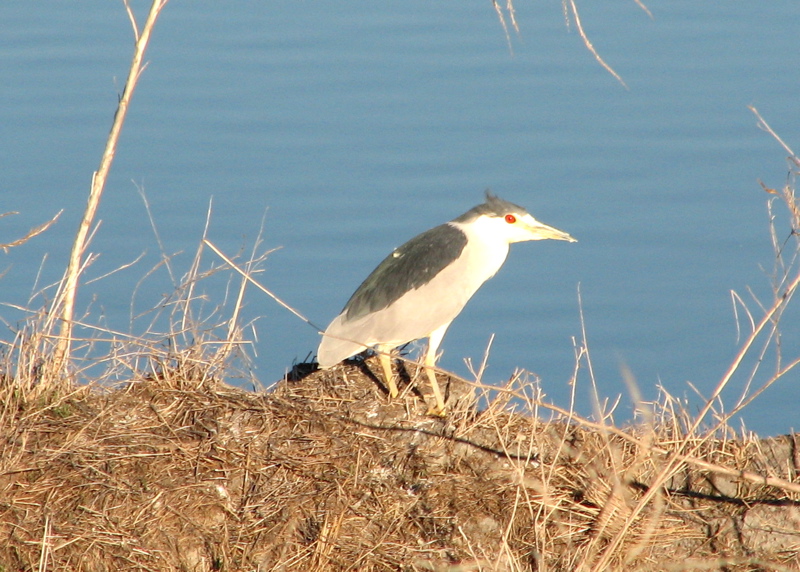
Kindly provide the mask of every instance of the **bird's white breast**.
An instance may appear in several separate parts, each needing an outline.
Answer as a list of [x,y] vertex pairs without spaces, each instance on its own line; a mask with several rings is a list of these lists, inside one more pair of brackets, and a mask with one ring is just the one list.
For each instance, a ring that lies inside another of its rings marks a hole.
[[464,232],[468,239],[461,256],[452,266],[458,266],[459,271],[454,273],[474,288],[470,294],[470,296],[487,280],[496,274],[507,258],[509,247],[509,243],[503,235],[497,232],[497,221],[484,217],[480,217],[469,224],[449,223]]

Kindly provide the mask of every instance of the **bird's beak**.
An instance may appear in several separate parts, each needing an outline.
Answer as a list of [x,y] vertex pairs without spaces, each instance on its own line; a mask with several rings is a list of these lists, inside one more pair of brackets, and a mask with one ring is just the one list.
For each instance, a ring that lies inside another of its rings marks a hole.
[[529,229],[532,235],[531,240],[540,240],[547,239],[562,240],[570,242],[577,242],[577,240],[567,233],[533,219],[532,221],[526,221]]

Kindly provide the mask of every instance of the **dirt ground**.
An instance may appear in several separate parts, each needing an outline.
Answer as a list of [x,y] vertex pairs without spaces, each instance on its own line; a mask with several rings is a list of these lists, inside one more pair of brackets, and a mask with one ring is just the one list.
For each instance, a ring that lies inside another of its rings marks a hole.
[[405,393],[391,402],[371,371],[380,371],[376,363],[352,361],[324,373],[302,365],[270,392],[247,392],[198,375],[147,376],[111,390],[84,387],[73,391],[40,392],[38,399],[8,399],[0,419],[0,571],[45,570],[107,571],[114,570],[236,571],[241,570],[509,571],[629,570],[800,570],[800,455],[796,435],[761,440],[683,439],[678,421],[663,418],[650,427],[604,428],[564,417],[546,420],[534,409],[511,413],[502,401],[478,411],[470,387],[453,379],[448,386],[450,411],[446,418],[428,416],[421,395],[407,387],[417,372],[404,376]]

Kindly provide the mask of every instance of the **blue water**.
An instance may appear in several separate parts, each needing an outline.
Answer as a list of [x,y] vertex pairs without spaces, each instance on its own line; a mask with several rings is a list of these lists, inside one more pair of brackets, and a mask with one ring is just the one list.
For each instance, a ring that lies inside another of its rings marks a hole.
[[[517,2],[520,32],[507,39],[490,3],[401,1],[342,6],[329,3],[169,3],[157,25],[99,214],[102,223],[90,250],[101,255],[87,271],[86,280],[103,275],[145,253],[138,264],[80,289],[84,321],[136,333],[147,327],[147,317],[130,320],[171,292],[171,280],[163,268],[142,280],[162,257],[138,189],[145,192],[166,252],[178,277],[189,269],[213,198],[209,239],[229,254],[251,249],[264,219],[262,251],[272,249],[259,280],[321,326],[334,317],[363,278],[392,249],[419,232],[457,216],[481,200],[485,188],[529,208],[536,217],[579,238],[578,244],[548,242],[515,244],[506,265],[473,299],[445,337],[440,365],[466,376],[465,356],[480,362],[491,334],[495,334],[485,381],[500,383],[518,367],[537,373],[550,400],[567,406],[574,363],[573,338],[581,339],[579,291],[596,382],[602,396],[624,395],[617,420],[631,414],[620,368],[629,367],[646,399],[655,398],[657,384],[700,403],[687,382],[708,395],[737,351],[737,329],[729,291],[737,291],[756,309],[747,288],[770,304],[769,275],[774,265],[765,201],[758,179],[779,189],[786,181],[785,151],[758,127],[747,105],[755,105],[790,145],[800,149],[800,115],[797,110],[800,7],[795,2],[704,4],[684,0],[648,3],[653,20],[632,2],[580,3],[582,21],[596,48],[625,80],[627,90],[596,63],[573,28],[566,28],[560,2]],[[39,308],[47,297],[30,295],[60,278],[86,199],[92,171],[97,167],[132,53],[132,33],[121,3],[72,4],[45,2],[0,5],[0,212],[20,211],[0,221],[0,243],[12,239],[64,208],[64,214],[54,229],[1,257],[0,301]],[[316,332],[253,289],[247,296],[243,320],[256,320],[253,368],[259,384],[268,385],[317,348]],[[799,377],[793,371],[744,411],[745,426],[766,435],[798,427]],[[206,313],[225,300],[225,277],[201,283]],[[791,311],[784,319],[783,356],[788,361],[800,351]],[[591,411],[589,379],[582,369],[577,391],[581,411]],[[728,410],[743,389],[744,380],[738,376],[723,396]],[[21,313],[0,306],[0,316],[13,327]],[[775,370],[770,356],[757,382]],[[778,219],[781,240],[789,233],[784,219]],[[147,3],[134,5],[143,19]]]

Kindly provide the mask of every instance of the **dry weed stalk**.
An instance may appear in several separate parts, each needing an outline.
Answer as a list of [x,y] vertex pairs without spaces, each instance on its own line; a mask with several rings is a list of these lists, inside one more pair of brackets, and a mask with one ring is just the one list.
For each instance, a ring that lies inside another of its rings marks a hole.
[[[574,22],[579,34],[585,46],[593,56],[597,62],[619,82],[624,87],[628,89],[627,85],[618,73],[602,58],[593,45],[585,31],[582,24],[577,5],[576,0],[562,0],[562,5],[566,21],[569,25],[570,19]],[[641,2],[637,0],[637,4],[644,9],[652,17],[650,13]]]
[[119,138],[135,87],[145,66],[143,59],[156,20],[168,0],[154,0],[144,25],[140,32],[128,0],[123,0],[134,31],[135,49],[126,83],[119,100],[117,109],[98,170],[93,173],[89,197],[85,211],[73,244],[69,262],[64,276],[59,294],[54,301],[50,311],[51,315],[60,317],[60,332],[57,339],[48,377],[57,379],[65,375],[71,349],[75,303],[80,275],[86,265],[84,254],[90,240],[90,233],[95,216],[115,154]]
[[[778,343],[780,318],[790,302],[800,283],[800,267],[797,262],[800,245],[797,240],[797,230],[800,226],[800,208],[795,197],[793,184],[788,184],[781,194],[790,215],[791,225],[790,238],[794,237],[794,248],[789,255],[791,263],[784,263],[784,250],[773,237],[777,266],[783,271],[773,279],[774,300],[771,306],[763,308],[763,316],[756,322],[751,322],[752,328],[729,367],[698,414],[687,423],[686,429],[676,444],[668,448],[659,472],[649,483],[648,490],[631,512],[624,526],[620,528],[599,559],[594,562],[593,570],[606,570],[625,541],[627,529],[646,508],[659,499],[664,486],[683,471],[687,462],[697,465],[706,463],[700,457],[711,458],[714,454],[714,449],[724,443],[729,431],[727,421],[766,389],[800,363],[800,357],[796,357],[786,365],[782,364],[781,348]],[[765,332],[765,339],[756,359],[756,364],[748,379],[746,388],[750,386],[762,362],[767,349],[774,344],[776,351],[777,373],[769,377],[761,387],[747,400],[746,389],[733,411],[725,415],[718,415],[716,424],[702,434],[698,432],[706,417],[721,400],[721,394],[741,366],[744,358],[752,353],[755,342]],[[738,477],[779,487],[788,492],[800,493],[800,485],[792,481],[796,473],[791,473],[789,479],[770,480],[771,476],[739,470]],[[760,126],[774,136],[790,154],[790,178],[794,176],[800,162],[791,150],[772,130],[755,109],[751,108],[758,118]],[[719,474],[737,473],[723,467],[708,467]],[[773,218],[772,237],[776,236]],[[651,452],[658,449],[650,445]]]
[[[51,219],[29,230],[24,236],[9,243],[0,243],[0,250],[6,252],[11,248],[19,246],[25,243],[32,238],[44,232],[52,226],[59,218],[63,211],[63,208]],[[14,212],[0,213],[0,218],[18,213]]]
[[[585,47],[600,65],[620,83],[627,90],[627,85],[620,75],[605,61],[594,46],[583,27],[578,6],[577,0],[561,0],[565,24],[568,29],[573,21]],[[514,31],[518,34],[520,30],[516,16],[513,0],[506,0],[505,10],[497,0],[492,0],[492,4],[504,32],[509,50],[513,55],[513,47],[508,25],[506,21],[506,14]],[[641,0],[633,0],[652,20],[653,14]]]

